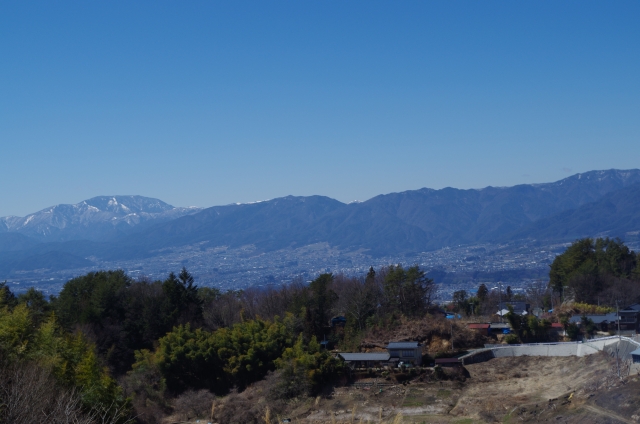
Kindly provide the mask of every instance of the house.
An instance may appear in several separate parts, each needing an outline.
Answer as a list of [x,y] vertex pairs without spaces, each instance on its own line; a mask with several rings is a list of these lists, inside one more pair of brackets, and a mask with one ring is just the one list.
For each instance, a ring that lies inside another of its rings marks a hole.
[[529,312],[530,304],[522,301],[508,301],[504,302],[499,302],[499,310],[497,314],[502,316],[506,315],[509,311],[509,305],[513,308],[514,313],[520,315],[527,315]]
[[634,310],[640,312],[640,303],[635,303],[625,308],[625,310]]
[[484,335],[488,336],[491,332],[491,324],[486,323],[470,323],[469,325],[468,323],[468,328],[476,331],[483,335]]
[[639,321],[640,313],[640,304],[636,303],[627,307],[623,309],[619,310],[620,320],[620,330],[633,330],[637,332],[640,328],[640,319]]
[[375,352],[373,353],[339,353],[338,356],[342,358],[347,364],[353,368],[370,368],[374,367],[381,366],[389,361],[390,357],[390,353],[383,353]]
[[414,342],[389,342],[386,348],[390,356],[389,361],[394,362],[410,363],[416,366],[422,365],[422,345],[418,342],[412,341]]
[[598,314],[576,315],[572,316],[568,322],[579,325],[582,325],[582,318],[583,316],[592,321],[595,326],[601,331],[615,330],[616,328],[618,316],[615,312],[607,314]]
[[[631,331],[640,332],[640,304],[636,303],[621,309],[617,313],[613,312],[606,314],[587,314],[586,317],[592,321],[600,331],[617,331],[619,325],[620,331]],[[581,325],[582,315],[575,315],[570,318],[570,322]]]

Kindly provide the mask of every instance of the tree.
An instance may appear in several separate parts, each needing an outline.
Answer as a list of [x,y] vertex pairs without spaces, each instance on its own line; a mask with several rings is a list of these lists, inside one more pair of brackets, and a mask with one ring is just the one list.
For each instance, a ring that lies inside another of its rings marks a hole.
[[309,289],[310,295],[306,307],[306,329],[309,339],[313,336],[321,338],[324,334],[324,329],[328,324],[331,317],[330,314],[332,306],[338,297],[331,287],[334,276],[328,272],[319,276],[309,284]]
[[413,317],[423,315],[431,305],[432,301],[435,296],[437,288],[433,280],[427,277],[424,272],[416,265],[405,270],[401,265],[389,267],[383,283],[384,294],[387,307],[404,315]]
[[[111,378],[106,368],[101,365],[94,346],[80,333],[73,335],[66,333],[57,325],[53,315],[39,325],[34,322],[26,304],[22,303],[10,310],[7,306],[0,308],[0,369],[35,370],[35,374],[29,374],[34,378],[41,379],[43,384],[47,384],[40,369],[46,370],[46,375],[53,375],[58,385],[78,393],[78,398],[84,410],[104,415],[104,422],[126,421],[129,402],[123,395],[115,380]],[[57,399],[42,400],[48,404],[43,413],[42,422],[48,422],[46,416],[54,412],[47,409],[54,402],[63,401],[62,397]],[[15,380],[7,382],[13,389],[20,389],[14,384],[16,378],[21,379],[26,374],[14,374],[10,378]],[[0,418],[5,411],[2,396],[7,393],[0,389]],[[52,393],[50,397],[55,397],[58,393]],[[9,422],[16,422],[13,417]]]
[[83,276],[75,278],[67,282],[53,304],[56,314],[64,327],[69,329],[78,324],[88,324],[105,325],[108,318],[118,323],[122,318],[124,305],[121,301],[124,290],[131,285],[131,279],[121,270],[116,271],[107,271],[91,272]]
[[485,284],[483,282],[479,287],[477,292],[477,296],[480,301],[483,302],[487,299],[489,292],[489,291]]
[[284,350],[292,345],[289,316],[284,321],[276,320],[272,322],[260,320],[250,320],[236,324],[230,328],[224,328],[211,332],[200,329],[192,330],[189,324],[176,327],[169,333],[160,339],[158,348],[152,356],[146,351],[135,354],[138,359],[133,369],[149,369],[148,361],[157,366],[166,382],[168,389],[177,394],[187,389],[200,389],[205,388],[219,394],[224,394],[234,385],[243,388],[255,381],[262,379],[268,372],[275,370],[274,361],[281,356]]
[[42,292],[32,287],[26,292],[19,295],[17,300],[19,304],[23,304],[26,305],[30,312],[33,320],[36,325],[39,325],[50,313],[52,308]]
[[535,315],[530,315],[522,316],[514,313],[514,308],[510,305],[508,305],[508,312],[505,316],[519,340],[525,342],[530,342],[545,341],[548,337],[548,332],[551,327],[551,323],[546,320],[539,320]]
[[637,256],[631,251],[618,239],[601,238],[594,240],[590,238],[575,241],[563,254],[556,257],[551,265],[549,286],[557,293],[564,293],[567,287],[575,296],[575,300],[580,302],[597,303],[599,295],[616,283],[616,278],[624,280],[631,278],[634,274],[634,269],[638,267]]
[[365,329],[368,319],[375,315],[379,302],[380,292],[374,276],[370,273],[364,278],[347,278],[343,276],[338,276],[334,281],[335,290],[339,296],[334,308],[338,314],[344,314],[347,319],[347,325],[348,331],[360,332]]
[[166,313],[170,321],[180,324],[193,323],[200,323],[202,320],[202,308],[203,302],[198,293],[198,287],[194,284],[194,280],[190,273],[183,267],[177,278],[172,271],[163,283],[163,290],[167,298]]
[[375,281],[376,273],[373,267],[371,266],[366,276],[365,281],[368,283],[372,283]]
[[469,308],[468,295],[465,290],[460,290],[453,293],[453,302],[458,312],[467,312]]
[[281,374],[275,389],[277,398],[290,398],[302,395],[311,395],[318,391],[323,383],[337,376],[341,370],[342,364],[335,358],[326,352],[320,350],[320,346],[314,336],[307,345],[300,334],[294,345],[285,349],[281,357],[274,361]]
[[0,307],[6,306],[13,307],[17,305],[17,297],[13,294],[8,286],[6,281],[3,282],[0,282]]

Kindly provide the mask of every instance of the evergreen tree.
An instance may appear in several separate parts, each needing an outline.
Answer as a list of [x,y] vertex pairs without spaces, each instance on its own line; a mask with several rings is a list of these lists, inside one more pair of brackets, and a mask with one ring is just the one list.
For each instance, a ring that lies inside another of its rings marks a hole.
[[477,292],[477,296],[480,301],[484,302],[487,298],[489,293],[488,289],[484,283],[481,283],[479,287]]
[[618,239],[597,239],[585,238],[575,242],[562,254],[557,256],[551,265],[549,286],[557,293],[562,293],[568,288],[574,293],[577,301],[592,303],[597,303],[597,296],[611,285],[613,277],[626,279],[633,277],[634,271],[638,266],[637,256]]

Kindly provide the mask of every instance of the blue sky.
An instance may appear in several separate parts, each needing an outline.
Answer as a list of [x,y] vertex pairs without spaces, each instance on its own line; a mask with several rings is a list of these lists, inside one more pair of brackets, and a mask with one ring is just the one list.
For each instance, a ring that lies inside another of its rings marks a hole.
[[365,200],[377,194],[426,187],[475,188],[557,180],[577,172],[614,168],[624,169],[640,167],[640,1],[505,2],[405,1],[176,2],[115,1],[13,2],[0,2],[0,215],[24,215],[57,203],[73,203],[102,194],[137,194],[156,197],[178,206],[205,206],[260,200],[287,195],[326,195],[342,201]]

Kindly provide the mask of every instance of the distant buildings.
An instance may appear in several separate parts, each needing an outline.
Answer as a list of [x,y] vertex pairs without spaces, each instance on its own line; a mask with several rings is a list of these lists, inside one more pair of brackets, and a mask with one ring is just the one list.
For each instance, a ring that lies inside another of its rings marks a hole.
[[617,331],[619,325],[620,331],[629,331],[640,332],[640,304],[636,303],[618,311],[618,313],[614,312],[606,314],[595,314],[575,315],[570,318],[570,322],[578,325],[582,325],[583,317],[585,317],[591,321],[600,331]]
[[513,307],[513,312],[518,315],[527,315],[529,312],[530,304],[522,301],[507,301],[499,303],[499,311],[495,314],[502,316],[506,315],[509,311],[509,306]]

